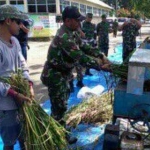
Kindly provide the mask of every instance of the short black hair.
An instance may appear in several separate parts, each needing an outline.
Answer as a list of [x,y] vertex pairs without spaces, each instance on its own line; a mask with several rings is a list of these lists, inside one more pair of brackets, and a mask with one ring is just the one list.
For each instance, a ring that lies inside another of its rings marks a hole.
[[104,14],[100,17],[102,18],[106,18],[106,15]]
[[93,18],[93,14],[92,13],[88,13],[85,15],[89,18]]

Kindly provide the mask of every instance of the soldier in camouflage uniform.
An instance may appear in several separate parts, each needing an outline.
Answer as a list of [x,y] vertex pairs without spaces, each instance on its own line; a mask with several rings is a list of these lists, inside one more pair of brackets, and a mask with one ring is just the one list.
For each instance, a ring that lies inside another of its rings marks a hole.
[[116,37],[117,36],[118,24],[117,19],[115,19],[113,23],[113,27],[112,25],[113,31],[113,36]]
[[106,20],[106,15],[102,15],[102,21],[101,22],[97,24],[97,34],[99,38],[98,39],[99,48],[101,52],[102,52],[107,56],[108,56],[109,42],[109,24]]
[[[97,45],[96,37],[97,37],[96,29],[96,25],[92,23],[91,23],[93,16],[93,14],[91,13],[87,13],[86,18],[86,20],[82,23],[81,24],[81,32],[80,32],[83,44],[93,46],[91,47],[96,47]],[[83,76],[82,72],[83,70],[81,65],[80,65],[76,67],[77,75],[77,82],[78,80],[77,85],[79,87],[83,87],[84,85],[82,81],[83,80]],[[89,68],[86,68],[85,74],[88,75],[92,76],[92,75],[89,70]],[[81,33],[82,31],[84,34],[84,35]]]
[[123,43],[123,53],[122,57],[124,62],[126,61],[126,62],[130,61],[128,59],[130,55],[134,50],[136,47],[136,38],[138,31],[141,27],[141,23],[137,20],[132,18],[130,19],[123,24],[120,28],[121,31],[122,29]]
[[[58,30],[56,35],[53,40],[49,48],[47,58],[49,64],[48,77],[49,78],[48,83],[48,91],[51,103],[51,106],[52,116],[58,121],[62,124],[65,125],[65,123],[63,119],[64,115],[67,110],[67,102],[70,94],[70,90],[69,81],[72,80],[72,71],[75,66],[80,64],[84,66],[91,67],[99,70],[101,68],[105,68],[105,66],[100,66],[97,61],[94,60],[87,56],[86,54],[92,55],[100,58],[103,59],[103,55],[97,50],[97,51],[92,49],[88,46],[83,44],[82,43],[80,36],[77,30],[79,26],[81,20],[85,19],[79,12],[77,8],[73,6],[69,6],[64,9],[64,10],[62,14],[63,24]],[[82,47],[82,52],[81,50]]]
[[[91,13],[87,13],[86,18],[86,20],[81,24],[81,28],[84,33],[85,33],[85,37],[82,38],[82,42],[85,44],[89,44],[90,46],[95,47],[97,46],[97,42],[96,40],[97,34],[96,25],[93,23],[91,23],[93,16],[93,14]],[[92,75],[89,70],[89,68],[87,68],[85,72],[86,75],[90,75],[90,76]]]

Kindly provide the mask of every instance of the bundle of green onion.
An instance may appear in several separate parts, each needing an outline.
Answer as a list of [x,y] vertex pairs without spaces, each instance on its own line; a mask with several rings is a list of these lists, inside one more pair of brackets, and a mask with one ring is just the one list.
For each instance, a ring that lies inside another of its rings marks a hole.
[[[22,121],[23,128],[26,144],[26,149],[29,150],[62,150],[66,148],[67,146],[67,144],[65,136],[67,131],[56,121],[45,112],[38,103],[34,100],[33,99],[31,104],[24,102],[20,107],[20,112],[22,115],[21,121]],[[30,89],[28,81],[23,78],[20,71],[18,74],[12,75],[13,76],[9,79],[0,79],[1,80],[3,80],[3,82],[9,83],[16,91],[29,97],[30,96],[29,87]]]
[[111,93],[109,93],[107,92],[100,96],[93,96],[87,99],[86,99],[81,103],[76,106],[73,107],[66,113],[65,118],[67,125],[71,127],[77,127],[78,124],[83,123],[88,123],[101,124],[108,123],[112,118],[113,111],[112,110],[112,105],[111,98],[113,95],[112,91]]
[[113,76],[116,76],[114,77],[119,78],[123,81],[127,81],[128,71],[128,64],[112,64],[111,67],[112,72]]

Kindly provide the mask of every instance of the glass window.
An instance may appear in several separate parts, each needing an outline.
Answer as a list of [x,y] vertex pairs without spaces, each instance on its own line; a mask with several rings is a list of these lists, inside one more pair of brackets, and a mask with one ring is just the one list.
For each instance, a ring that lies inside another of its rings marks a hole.
[[93,15],[95,16],[99,16],[99,10],[97,8],[93,8]]
[[37,0],[37,4],[46,4],[46,0]]
[[17,4],[16,0],[11,0],[10,3],[11,4],[16,5]]
[[102,14],[105,14],[105,10],[102,9]]
[[103,15],[102,14],[102,10],[100,8],[99,10],[99,16]]
[[22,0],[18,0],[17,3],[18,4],[24,4],[24,1]]
[[40,12],[47,12],[46,5],[37,5],[37,11]]
[[0,1],[0,5],[2,5],[6,4],[6,1]]
[[50,4],[55,4],[56,2],[56,0],[47,0],[47,3]]
[[70,6],[70,1],[65,1],[62,3],[66,6]]
[[34,5],[28,5],[28,11],[32,13],[32,12],[36,12],[36,6]]
[[92,13],[92,7],[88,6],[87,7],[87,13]]
[[36,4],[36,0],[28,0],[28,4]]
[[60,10],[61,12],[62,14],[62,11],[66,8],[64,7],[70,6],[70,2],[68,1],[61,0]]
[[80,10],[81,14],[86,15],[86,5],[80,4]]
[[48,12],[52,13],[56,13],[56,6],[54,5],[48,5]]
[[73,2],[71,2],[71,6],[77,6],[75,7],[79,8],[79,3]]

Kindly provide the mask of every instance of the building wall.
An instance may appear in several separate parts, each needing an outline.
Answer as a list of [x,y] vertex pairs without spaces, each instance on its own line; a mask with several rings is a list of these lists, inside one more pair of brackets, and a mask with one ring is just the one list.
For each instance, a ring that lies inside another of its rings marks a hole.
[[[32,34],[30,34],[30,36],[35,37],[39,37],[55,35],[56,30],[60,27],[60,24],[56,23],[56,15],[60,15],[66,6],[72,6],[70,5],[76,6],[79,8],[80,12],[84,15],[86,15],[86,13],[93,13],[93,17],[94,15],[92,22],[97,24],[98,23],[101,21],[101,16],[102,14],[106,14],[108,17],[111,10],[111,9],[103,7],[87,1],[85,0],[41,0],[0,0],[0,5],[5,4],[12,4],[16,6],[19,10],[29,13],[29,14],[32,20],[33,18],[34,23],[32,29],[31,27]],[[48,25],[49,23],[49,27]]]

